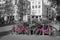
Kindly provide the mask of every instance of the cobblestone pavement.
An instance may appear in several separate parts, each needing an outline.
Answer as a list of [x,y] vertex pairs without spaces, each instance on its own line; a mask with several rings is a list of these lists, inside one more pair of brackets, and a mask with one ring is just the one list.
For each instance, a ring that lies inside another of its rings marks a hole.
[[22,35],[17,35],[13,34],[13,35],[10,34],[5,36],[1,38],[0,39],[1,40],[60,40],[60,37],[58,36],[50,36],[38,35],[24,35],[20,34]]

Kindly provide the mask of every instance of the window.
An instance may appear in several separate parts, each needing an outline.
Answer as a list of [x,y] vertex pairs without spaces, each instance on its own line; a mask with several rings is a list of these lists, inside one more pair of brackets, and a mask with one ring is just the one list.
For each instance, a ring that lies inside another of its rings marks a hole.
[[48,16],[51,17],[51,15]]
[[31,7],[34,9],[34,6]]
[[40,5],[37,7],[40,8]]
[[38,18],[38,16],[35,17]]
[[49,10],[51,10],[50,8]]
[[34,18],[34,16],[31,17]]
[[32,3],[34,3],[33,1]]
[[37,3],[40,4],[40,2]]
[[34,7],[37,8],[37,5]]
[[41,17],[40,15],[39,17]]

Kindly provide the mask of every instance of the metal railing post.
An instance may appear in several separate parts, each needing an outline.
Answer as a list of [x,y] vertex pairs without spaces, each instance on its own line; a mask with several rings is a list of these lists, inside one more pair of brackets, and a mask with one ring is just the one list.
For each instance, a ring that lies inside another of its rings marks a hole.
[[44,23],[43,26],[43,30],[42,28],[43,32],[43,37],[44,35]]

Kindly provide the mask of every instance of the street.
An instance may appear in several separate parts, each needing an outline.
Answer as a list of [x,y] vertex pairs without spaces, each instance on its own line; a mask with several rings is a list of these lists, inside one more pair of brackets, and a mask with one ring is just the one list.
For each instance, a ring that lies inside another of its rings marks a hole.
[[17,35],[13,34],[13,35],[10,34],[5,36],[1,38],[0,39],[1,40],[60,40],[60,37],[58,36],[45,36],[41,35],[43,36],[39,35]]
[[[11,28],[12,30],[13,25],[5,25],[7,26],[1,25],[0,28],[0,38],[9,34],[10,34]],[[1,26],[2,26],[2,27],[1,28]]]
[[8,31],[12,29],[13,25],[5,25],[7,26],[0,27],[0,32],[3,32]]

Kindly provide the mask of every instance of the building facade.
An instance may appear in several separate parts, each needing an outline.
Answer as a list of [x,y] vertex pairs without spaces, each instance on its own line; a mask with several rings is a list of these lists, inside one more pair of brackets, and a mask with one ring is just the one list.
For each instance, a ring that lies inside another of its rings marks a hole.
[[31,13],[30,6],[30,2],[27,0],[25,0],[25,6],[23,7],[25,11],[24,10],[23,20],[24,22],[28,22],[29,21],[30,13]]
[[30,17],[31,21],[34,20],[39,21],[39,18],[42,18],[42,0],[30,0],[31,7],[30,5],[31,9],[31,12]]
[[41,1],[35,0],[37,1],[31,1],[31,15],[42,15],[42,0]]
[[47,2],[46,4],[44,2],[46,1],[42,0],[29,0],[30,2],[31,11],[30,18],[32,22],[32,20],[41,21],[39,20],[43,18],[47,18],[49,17],[47,16],[52,17],[52,10],[50,6],[48,6],[50,3],[47,5],[46,6]]
[[23,20],[25,22],[29,21],[28,20],[28,18],[30,14],[30,2],[27,0],[19,0],[18,7],[18,13],[20,14],[21,20]]

